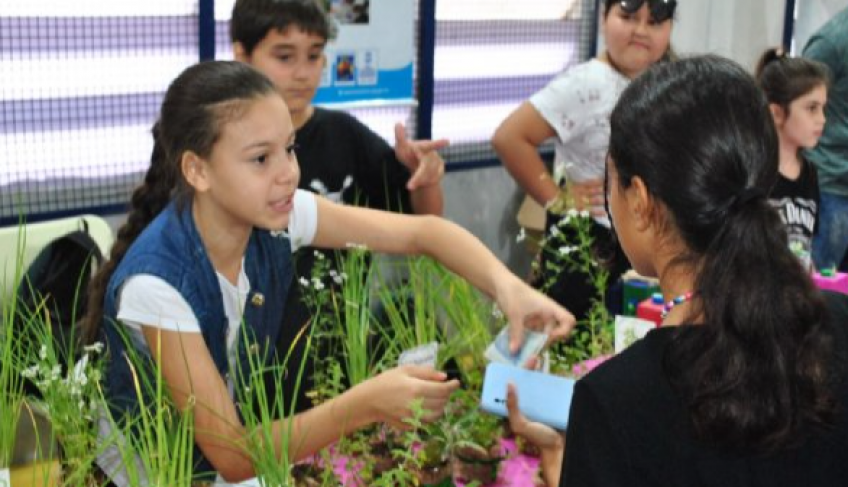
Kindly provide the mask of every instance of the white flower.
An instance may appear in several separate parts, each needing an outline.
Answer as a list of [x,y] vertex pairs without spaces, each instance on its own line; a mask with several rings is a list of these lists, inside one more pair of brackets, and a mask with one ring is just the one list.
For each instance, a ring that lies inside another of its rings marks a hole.
[[324,285],[322,281],[318,278],[313,278],[312,280],[313,286],[317,291],[323,290],[325,286]]
[[590,215],[589,211],[585,210],[584,210],[580,212],[580,217],[585,218],[589,218],[590,216]]
[[102,352],[104,346],[102,342],[95,342],[94,344],[88,345],[84,347],[84,352],[91,352],[98,353]]
[[21,371],[21,374],[24,378],[31,379],[35,378],[38,374],[39,369],[38,365],[34,365]]
[[571,246],[563,246],[558,249],[559,254],[564,255],[568,255],[572,253],[577,250],[577,247]]
[[568,210],[567,215],[572,218],[575,217],[579,216],[579,213],[576,209],[572,208]]
[[552,237],[558,237],[561,233],[561,232],[557,226],[552,226],[550,232]]
[[87,382],[86,371],[87,366],[88,368],[89,357],[87,353],[82,356],[82,358],[75,363],[74,368],[70,377],[74,381],[82,384],[83,386]]
[[526,233],[524,227],[521,227],[518,234],[516,238],[516,242],[519,243],[525,240],[526,238]]
[[505,316],[504,315],[501,309],[496,305],[492,307],[492,316],[497,319],[501,319]]
[[299,280],[300,285],[304,287],[308,287],[310,284],[309,280],[304,277],[300,277]]
[[39,355],[39,356],[41,360],[46,360],[47,356],[47,346],[43,343],[40,348]]
[[323,253],[317,250],[314,250],[314,255],[317,260],[323,260],[325,257]]
[[342,192],[352,185],[353,181],[353,177],[351,175],[347,175],[343,182],[341,192]]

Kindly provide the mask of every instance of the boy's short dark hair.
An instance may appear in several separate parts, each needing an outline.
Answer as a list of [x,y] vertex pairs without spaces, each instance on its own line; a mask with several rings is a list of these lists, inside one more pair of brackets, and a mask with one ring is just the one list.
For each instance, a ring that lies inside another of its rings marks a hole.
[[249,56],[257,45],[265,38],[271,30],[285,31],[289,27],[294,26],[305,32],[322,38],[326,41],[332,38],[334,34],[334,29],[328,16],[318,0],[237,0],[234,5],[230,25],[230,36],[233,43],[239,42]]

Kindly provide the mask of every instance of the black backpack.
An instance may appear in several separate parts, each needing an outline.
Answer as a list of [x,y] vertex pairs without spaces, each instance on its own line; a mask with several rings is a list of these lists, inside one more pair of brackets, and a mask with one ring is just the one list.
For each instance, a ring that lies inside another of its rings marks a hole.
[[50,242],[39,252],[22,277],[17,293],[18,309],[24,311],[33,311],[43,304],[44,309],[40,311],[42,316],[47,313],[60,350],[71,351],[74,344],[69,343],[70,337],[79,338],[79,332],[75,328],[77,322],[84,316],[87,302],[89,284],[94,273],[103,262],[103,256],[97,244],[89,233],[86,221],[81,219],[82,228],[59,237]]

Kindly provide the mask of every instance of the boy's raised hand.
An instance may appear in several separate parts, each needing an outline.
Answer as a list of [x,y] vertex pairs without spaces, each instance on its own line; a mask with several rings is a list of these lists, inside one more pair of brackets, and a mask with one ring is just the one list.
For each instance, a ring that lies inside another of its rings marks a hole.
[[445,163],[437,151],[449,145],[448,139],[414,141],[407,138],[405,127],[398,122],[395,126],[395,150],[396,156],[413,174],[407,184],[407,189],[411,191],[436,184],[440,182],[445,171]]

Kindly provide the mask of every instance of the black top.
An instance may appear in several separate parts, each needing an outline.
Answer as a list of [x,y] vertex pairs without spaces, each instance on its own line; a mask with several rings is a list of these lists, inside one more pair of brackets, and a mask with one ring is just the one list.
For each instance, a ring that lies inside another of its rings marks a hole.
[[[316,107],[312,116],[296,133],[296,153],[301,170],[300,188],[316,192],[336,201],[379,209],[395,211],[412,211],[406,184],[411,175],[408,169],[396,158],[394,150],[385,140],[349,114]],[[298,392],[296,410],[301,411],[313,406],[305,394],[313,386],[311,378],[313,366],[308,357],[304,357],[305,334],[296,342],[300,329],[309,322],[311,312],[301,299],[303,290],[299,281],[301,277],[311,279],[315,259],[313,246],[298,249],[295,255],[295,274],[286,303],[277,345],[278,358],[281,362],[291,348],[283,390],[287,410],[294,394],[296,375],[302,360],[307,359],[303,382]],[[272,396],[276,393],[269,374],[266,386]],[[335,263],[335,251],[321,251]],[[331,285],[331,279],[324,279],[324,284]],[[324,354],[333,352],[326,350]]]
[[[319,193],[337,201],[380,209],[403,211],[410,208],[408,191],[404,188],[411,175],[408,169],[397,159],[393,148],[382,138],[348,113],[324,109],[316,107],[312,116],[296,133],[297,148],[296,152],[301,171],[300,188]],[[343,191],[346,179],[350,179],[350,186]]]
[[[681,401],[673,391],[662,369],[663,352],[676,331],[676,326],[654,330],[621,354],[602,365],[577,383],[571,408],[564,461],[560,486],[602,486],[606,487],[673,486],[687,487],[702,486],[728,487],[835,486],[848,485],[848,416],[843,409],[833,430],[827,433],[819,432],[799,448],[769,456],[737,455],[699,443],[693,436]],[[848,296],[830,294],[828,302],[835,331],[837,352],[844,357],[848,354]],[[848,407],[848,380],[839,384],[838,397],[843,407]]]
[[787,228],[790,246],[797,245],[809,255],[813,236],[817,230],[818,222],[818,210],[820,202],[818,180],[815,167],[806,160],[801,157],[801,172],[795,180],[791,180],[780,174],[776,183],[769,197],[772,204],[779,212]]

